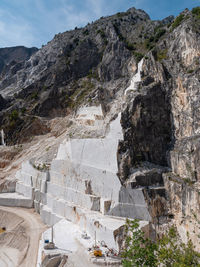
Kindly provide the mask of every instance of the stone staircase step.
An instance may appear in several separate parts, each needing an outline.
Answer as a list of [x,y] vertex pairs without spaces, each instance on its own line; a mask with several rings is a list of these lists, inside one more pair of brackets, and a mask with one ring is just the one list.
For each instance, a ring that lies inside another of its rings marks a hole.
[[32,199],[29,198],[17,193],[1,193],[0,196],[0,206],[20,207],[32,208],[33,207],[33,203]]
[[34,188],[30,186],[25,184],[22,182],[17,182],[16,185],[16,193],[17,193],[21,194],[30,199],[33,199],[34,195]]
[[74,189],[75,188],[65,188],[55,184],[48,182],[47,185],[47,189],[48,195],[50,195],[55,198],[57,198],[64,199],[65,201],[74,203],[74,205],[78,205],[92,210],[100,211],[100,197],[93,195],[87,194],[84,192],[79,191]]

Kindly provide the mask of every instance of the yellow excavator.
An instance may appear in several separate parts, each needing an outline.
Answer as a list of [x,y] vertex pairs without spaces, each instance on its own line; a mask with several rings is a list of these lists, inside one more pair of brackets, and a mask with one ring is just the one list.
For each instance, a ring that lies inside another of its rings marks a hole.
[[97,246],[96,237],[96,230],[95,233],[95,245],[93,247],[92,254],[96,257],[102,257],[103,255],[102,250]]
[[102,257],[102,250],[97,247],[95,249],[94,247],[93,253],[95,257]]
[[0,227],[0,234],[6,231],[6,227]]

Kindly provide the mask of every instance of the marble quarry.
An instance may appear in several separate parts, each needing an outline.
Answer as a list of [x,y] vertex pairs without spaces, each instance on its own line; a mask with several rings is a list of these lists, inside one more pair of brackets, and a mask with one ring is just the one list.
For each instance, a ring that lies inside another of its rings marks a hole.
[[[23,163],[21,168],[16,174],[17,181],[16,186],[16,194],[12,201],[16,204],[20,201],[29,207],[32,205],[40,215],[43,222],[49,225],[53,225],[64,218],[78,225],[92,236],[96,233],[97,240],[103,240],[110,246],[118,249],[117,237],[114,235],[125,223],[126,218],[136,218],[147,223],[151,220],[142,190],[123,187],[117,175],[118,170],[117,155],[118,143],[123,137],[120,121],[121,115],[119,113],[117,118],[111,121],[107,131],[107,135],[103,138],[66,139],[59,147],[56,158],[52,161],[49,169],[44,168],[39,168],[29,161]],[[103,125],[103,115],[101,107],[86,107],[79,110],[76,119],[83,124],[91,125],[91,127],[96,127],[96,119],[98,122],[98,128],[100,120]],[[4,193],[0,199],[1,206]]]

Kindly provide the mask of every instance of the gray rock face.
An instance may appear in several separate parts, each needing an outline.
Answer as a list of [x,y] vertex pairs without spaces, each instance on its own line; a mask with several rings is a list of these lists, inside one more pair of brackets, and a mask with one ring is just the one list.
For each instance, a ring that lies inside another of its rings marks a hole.
[[143,88],[144,93],[138,95],[122,115],[122,125],[125,131],[124,138],[125,144],[127,148],[132,147],[132,149],[130,152],[130,156],[132,160],[133,165],[141,161],[147,161],[164,166],[167,165],[167,155],[166,153],[169,148],[171,140],[171,135],[172,125],[170,119],[170,108],[169,97],[163,85],[158,83],[154,84],[147,89]]
[[[8,143],[17,139],[13,136],[13,129],[10,129],[9,114],[14,110],[18,111],[19,119],[17,123],[18,132],[22,131],[21,124],[26,124],[27,116],[33,116],[52,117],[56,115],[61,116],[74,110],[82,103],[95,98],[96,103],[103,103],[105,110],[109,110],[109,106],[111,102],[115,97],[120,88],[125,86],[129,78],[129,62],[138,61],[147,50],[146,46],[141,44],[152,35],[157,27],[161,27],[166,25],[158,21],[151,21],[149,17],[144,11],[132,8],[125,12],[108,17],[104,17],[82,28],[56,35],[53,40],[49,42],[25,61],[10,62],[10,65],[5,70],[0,83],[0,92],[4,98],[9,101],[9,112],[5,112],[0,119],[2,126],[4,126]],[[20,111],[26,109],[26,113]],[[21,134],[17,138],[20,139]]]
[[[143,66],[143,74],[142,81],[134,95],[130,97],[126,108],[122,115],[122,124],[124,131],[124,140],[119,147],[119,162],[120,170],[119,175],[123,183],[132,176],[132,169],[143,163],[143,161],[147,161],[171,168],[172,173],[169,175],[165,175],[164,183],[165,189],[152,190],[146,189],[146,199],[148,202],[151,215],[159,218],[158,223],[165,222],[167,220],[159,220],[166,216],[173,218],[183,239],[186,240],[187,227],[195,229],[193,231],[197,236],[199,232],[197,225],[200,207],[199,196],[196,195],[199,188],[199,160],[200,138],[199,133],[200,127],[199,123],[200,109],[199,89],[200,61],[199,63],[200,41],[199,29],[195,26],[200,24],[200,20],[192,13],[186,10],[182,13],[182,21],[178,24],[176,19],[169,28],[169,32],[162,37],[153,50],[146,55]],[[195,235],[191,234],[193,242],[199,247],[199,244]]]
[[[147,55],[143,65],[143,77],[136,96],[130,101],[122,115],[122,125],[124,129],[124,143],[120,145],[121,153],[128,154],[129,164],[134,165],[141,161],[148,161],[160,165],[172,167],[173,171],[178,172],[177,168],[184,161],[188,168],[195,169],[196,181],[199,176],[196,164],[198,160],[198,154],[199,126],[199,106],[200,102],[199,95],[199,60],[198,56],[199,50],[199,34],[192,29],[195,18],[187,9],[184,13],[185,19],[179,27],[172,28],[166,36],[159,42],[154,50]],[[181,161],[181,153],[184,154],[185,159]],[[186,155],[190,153],[193,159],[189,161],[189,156]],[[186,176],[190,174],[184,170]],[[177,159],[175,155],[179,155]],[[185,162],[187,157],[187,164]]]
[[7,102],[0,94],[0,110],[4,109],[6,106]]
[[[1,82],[4,87],[8,87],[9,86],[13,83],[14,79],[12,77],[20,70],[24,67],[24,62],[29,59],[32,55],[38,51],[38,49],[33,47],[34,48],[28,48],[21,46],[16,46],[18,47],[14,47],[2,48],[0,50],[0,74]],[[11,78],[7,80],[7,76]]]
[[[1,76],[2,76],[8,72],[8,70],[12,68],[12,66],[13,66],[18,63],[29,59],[38,49],[34,47],[32,48],[27,48],[23,46],[18,46],[14,47],[0,48],[0,72]],[[15,68],[16,70],[16,67]]]

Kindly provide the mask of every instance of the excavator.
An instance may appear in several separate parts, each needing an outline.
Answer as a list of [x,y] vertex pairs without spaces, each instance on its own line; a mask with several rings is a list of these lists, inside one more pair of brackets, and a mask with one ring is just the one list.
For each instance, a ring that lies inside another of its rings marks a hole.
[[0,227],[0,234],[6,231],[6,227]]
[[96,257],[102,257],[103,256],[102,251],[100,248],[96,247],[94,247],[93,251],[93,255]]

